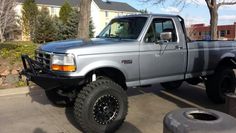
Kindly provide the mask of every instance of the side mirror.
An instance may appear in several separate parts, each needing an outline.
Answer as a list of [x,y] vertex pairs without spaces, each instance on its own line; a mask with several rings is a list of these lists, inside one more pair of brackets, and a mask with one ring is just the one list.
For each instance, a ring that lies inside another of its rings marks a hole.
[[160,39],[164,41],[168,41],[172,40],[172,33],[170,32],[164,32],[160,33]]

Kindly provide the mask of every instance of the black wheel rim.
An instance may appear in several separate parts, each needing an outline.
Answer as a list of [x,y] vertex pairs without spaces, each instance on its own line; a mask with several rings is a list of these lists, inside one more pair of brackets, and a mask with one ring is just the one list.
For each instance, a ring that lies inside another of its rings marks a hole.
[[105,95],[101,97],[95,102],[93,109],[93,114],[94,120],[98,123],[102,125],[106,125],[110,123],[114,120],[115,120],[118,114],[119,110],[120,106],[119,108],[119,103],[116,97],[115,97],[111,95]]

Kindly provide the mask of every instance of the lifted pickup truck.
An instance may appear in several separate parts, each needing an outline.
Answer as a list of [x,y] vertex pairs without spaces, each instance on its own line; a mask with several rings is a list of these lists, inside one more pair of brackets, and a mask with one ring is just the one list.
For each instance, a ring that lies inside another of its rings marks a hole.
[[26,76],[28,80],[35,83],[43,88],[49,100],[56,104],[73,105],[75,118],[84,132],[106,132],[113,131],[119,127],[123,122],[127,114],[128,105],[126,91],[130,87],[145,86],[160,83],[165,89],[175,89],[179,87],[183,81],[196,85],[201,82],[205,82],[207,94],[211,100],[217,103],[221,103],[225,101],[225,93],[231,92],[235,92],[235,75],[233,70],[236,66],[236,42],[232,41],[190,41],[187,37],[184,21],[180,16],[168,15],[160,15],[150,14],[148,15],[135,15],[119,17],[112,20],[98,36],[89,42],[81,40],[69,40],[57,42],[52,42],[41,46],[36,52],[35,59],[31,59],[26,54],[22,56],[24,68],[22,74]]

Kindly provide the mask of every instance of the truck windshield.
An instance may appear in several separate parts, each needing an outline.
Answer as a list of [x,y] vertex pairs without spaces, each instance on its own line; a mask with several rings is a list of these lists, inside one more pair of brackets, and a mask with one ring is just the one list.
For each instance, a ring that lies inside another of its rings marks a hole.
[[137,39],[139,36],[147,20],[147,17],[131,17],[129,18],[120,18],[112,20],[108,26],[102,31],[98,37],[101,38],[110,38],[127,39]]

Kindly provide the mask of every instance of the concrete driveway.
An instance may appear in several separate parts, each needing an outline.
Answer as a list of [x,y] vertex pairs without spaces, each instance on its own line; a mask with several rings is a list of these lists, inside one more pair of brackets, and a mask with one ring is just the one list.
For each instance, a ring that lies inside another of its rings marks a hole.
[[[171,91],[167,91],[158,85],[148,88],[128,89],[129,101],[129,112],[126,121],[123,125],[116,133],[162,133],[163,129],[163,119],[166,113],[175,109],[188,107],[207,108],[224,111],[224,105],[216,105],[210,102],[206,95],[202,85],[192,86],[185,84],[179,89]],[[45,96],[44,92],[36,87],[32,87],[29,94],[21,94],[4,96],[0,96],[0,133],[76,133],[80,132],[80,131],[73,118],[73,112],[72,108],[60,108],[52,106]]]

